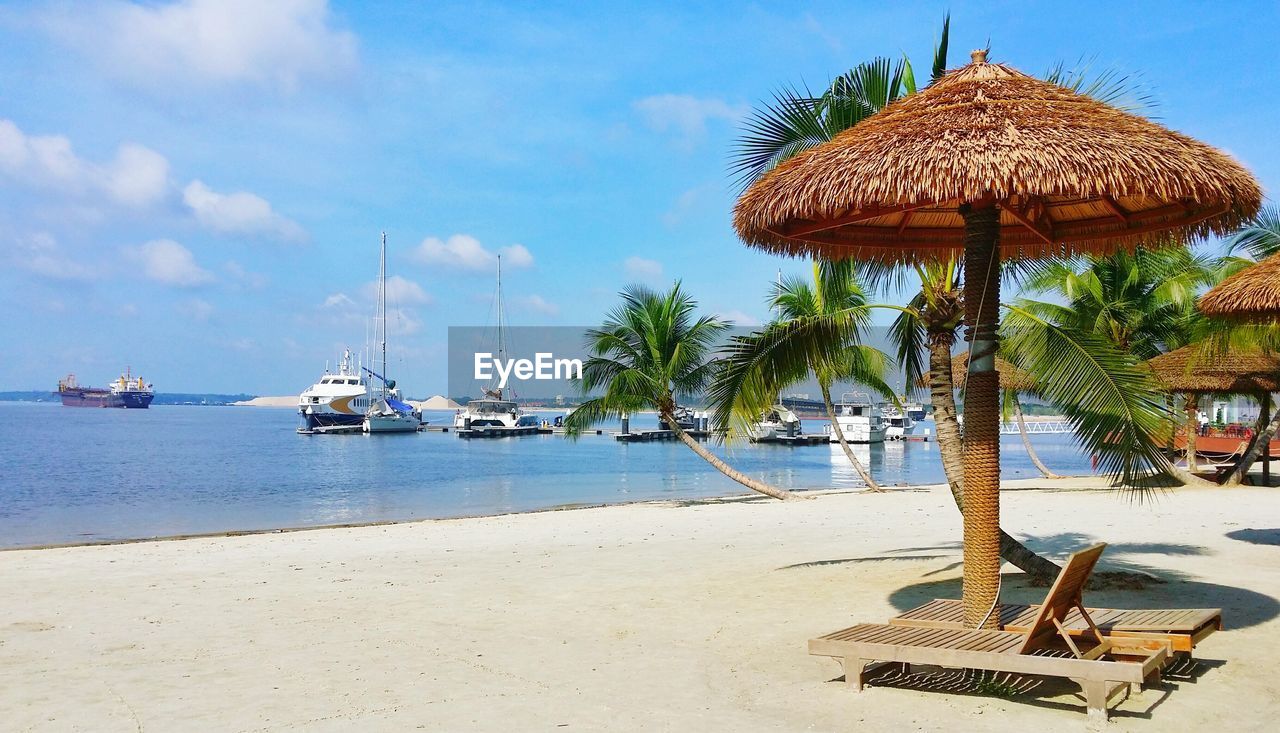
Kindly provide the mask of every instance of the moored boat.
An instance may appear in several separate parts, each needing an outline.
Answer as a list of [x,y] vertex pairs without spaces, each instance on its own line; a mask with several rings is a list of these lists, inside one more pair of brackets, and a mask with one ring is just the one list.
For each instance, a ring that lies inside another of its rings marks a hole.
[[[840,401],[834,405],[837,421],[847,443],[884,443],[886,432],[886,425],[880,410],[874,405],[865,393],[855,392],[847,392],[842,395]],[[823,428],[828,433],[830,442],[840,442],[830,423]]]
[[355,427],[362,425],[365,414],[372,405],[368,385],[360,374],[353,361],[350,349],[346,349],[335,373],[326,372],[317,382],[306,389],[299,395],[298,408],[301,420],[299,432],[313,431],[318,428]]

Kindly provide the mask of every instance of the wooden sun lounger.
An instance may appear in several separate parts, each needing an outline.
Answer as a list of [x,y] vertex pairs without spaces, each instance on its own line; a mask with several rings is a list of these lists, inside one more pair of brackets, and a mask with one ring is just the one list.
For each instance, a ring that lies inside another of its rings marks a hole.
[[[842,663],[847,686],[859,691],[868,678],[867,663],[879,661],[996,671],[1067,678],[1081,685],[1090,716],[1108,717],[1108,703],[1122,691],[1128,692],[1131,686],[1159,680],[1159,670],[1170,655],[1170,643],[1161,638],[1107,636],[1098,627],[1080,601],[1083,587],[1106,545],[1099,545],[1071,555],[1025,631],[956,629],[886,624],[860,624],[809,641],[809,654],[834,657]],[[1072,610],[1078,612],[1089,632],[1082,634],[1071,634],[1064,622]]]
[[[1137,610],[1088,608],[1087,613],[1102,632],[1108,636],[1141,638],[1162,637],[1168,640],[1172,651],[1190,653],[1199,642],[1222,627],[1222,609],[1147,609]],[[948,599],[936,599],[891,618],[888,624],[918,627],[964,629],[962,601]],[[1040,605],[1008,604],[1000,607],[999,629],[1026,634],[1039,611]],[[1089,633],[1088,624],[1080,613],[1073,608],[1062,622],[1072,635],[1079,636]]]

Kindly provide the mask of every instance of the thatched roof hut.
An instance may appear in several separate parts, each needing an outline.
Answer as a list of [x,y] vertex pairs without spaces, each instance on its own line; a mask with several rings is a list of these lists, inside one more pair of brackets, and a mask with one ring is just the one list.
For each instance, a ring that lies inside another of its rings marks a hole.
[[1229,233],[1257,212],[1262,197],[1258,183],[1235,159],[1203,143],[1065,88],[1036,79],[978,54],[977,62],[951,72],[920,93],[903,98],[826,143],[787,160],[755,182],[736,202],[734,224],[743,241],[771,252],[910,262],[931,255],[959,254],[964,248],[963,220],[956,210],[959,203],[991,197],[1000,202],[1000,246],[1002,257],[1021,257],[1104,251]]
[[1280,355],[1259,351],[1214,353],[1205,351],[1200,345],[1192,344],[1151,359],[1147,362],[1160,382],[1171,393],[1206,394],[1210,393],[1258,395],[1280,392]]
[[1227,278],[1203,295],[1198,302],[1199,309],[1207,315],[1246,321],[1261,321],[1266,322],[1280,320],[1280,253],[1269,257]]

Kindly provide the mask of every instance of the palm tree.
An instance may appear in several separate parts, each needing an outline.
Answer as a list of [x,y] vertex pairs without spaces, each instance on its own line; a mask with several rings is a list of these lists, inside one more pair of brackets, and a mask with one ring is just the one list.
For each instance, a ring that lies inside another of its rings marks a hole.
[[676,416],[677,399],[702,395],[720,365],[709,355],[730,324],[710,316],[695,318],[696,303],[677,282],[663,294],[637,285],[620,292],[622,304],[608,315],[602,327],[588,331],[591,355],[583,366],[581,387],[585,394],[603,390],[603,395],[588,399],[566,417],[567,434],[575,437],[593,424],[645,409],[654,409],[684,444],[729,478],[754,491],[783,500],[801,498],[795,494],[751,478],[732,468],[682,429]]
[[[1052,296],[1050,301],[1019,299],[1020,306],[1064,327],[1090,330],[1107,338],[1117,347],[1145,360],[1197,341],[1205,329],[1205,320],[1194,307],[1199,291],[1220,279],[1226,260],[1199,255],[1186,246],[1118,253],[1106,256],[1090,255],[1070,260],[1056,260],[1024,265],[1020,274],[1024,293]],[[1206,484],[1195,476],[1195,438],[1200,394],[1186,394],[1183,401],[1187,419],[1187,471],[1183,471],[1168,463],[1166,472],[1184,483]]]
[[[812,283],[800,278],[788,278],[776,284],[770,304],[778,313],[778,324],[837,312],[860,313],[863,326],[869,319],[869,311],[864,293],[856,278],[854,268],[850,262],[814,261],[812,269]],[[816,378],[833,432],[844,454],[870,491],[883,491],[850,448],[836,414],[831,395],[831,386],[837,380],[858,382],[870,387],[884,396],[893,397],[893,390],[884,380],[885,355],[872,347],[856,342],[845,344],[838,362],[815,360],[807,365]]]
[[[917,92],[912,64],[905,55],[898,63],[882,58],[858,65],[832,83],[819,97],[787,87],[774,94],[773,104],[756,110],[747,122],[731,167],[743,187],[794,155],[826,142],[899,98]],[[870,288],[883,284],[902,286],[915,274],[921,288],[891,327],[910,386],[924,370],[920,354],[928,353],[928,376],[940,454],[954,501],[963,512],[962,444],[951,371],[951,357],[963,316],[960,261],[954,259],[920,264],[911,269],[882,267],[874,263],[858,262],[859,271]],[[1072,411],[1075,420],[1112,424],[1130,408],[1134,409],[1125,431],[1139,458],[1137,462],[1108,450],[1106,465],[1127,473],[1141,467],[1141,459],[1160,460],[1147,447],[1151,405],[1139,394],[1120,392],[1119,385],[1149,389],[1150,381],[1134,371],[1123,355],[1109,353],[1103,361],[1117,365],[1123,373],[1120,380],[1096,382],[1105,393],[1099,403],[1112,412],[1091,415],[1085,411]],[[794,324],[788,332],[752,343],[737,343],[739,359],[763,351],[818,356],[822,350],[821,344],[778,344],[788,336],[795,341],[836,336],[841,330],[835,313],[823,325],[814,320]],[[1133,96],[1128,78],[1106,73],[1091,79],[1086,70],[1066,71],[1061,64],[1046,75],[1050,80],[1115,104]],[[1000,530],[1001,556],[1030,575],[1045,577],[1055,575],[1059,568]],[[949,14],[933,52],[932,79],[939,79],[946,69],[949,31]],[[730,369],[719,389],[718,424],[728,422],[734,409]],[[1059,329],[1053,343],[1066,343],[1076,357],[1102,345],[1088,335],[1073,339]],[[1046,330],[1052,325],[1028,313],[1019,320],[1025,331]],[[1149,105],[1149,98],[1139,95],[1130,107]],[[744,385],[753,378],[738,375]],[[780,363],[767,368],[784,369]]]

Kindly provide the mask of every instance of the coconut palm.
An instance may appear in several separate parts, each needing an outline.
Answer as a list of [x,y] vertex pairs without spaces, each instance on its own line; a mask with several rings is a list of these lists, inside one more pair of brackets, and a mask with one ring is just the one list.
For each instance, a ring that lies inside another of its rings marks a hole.
[[677,282],[664,294],[642,286],[633,286],[620,293],[622,304],[608,315],[602,327],[587,331],[591,355],[582,368],[581,389],[587,394],[602,390],[603,395],[586,400],[565,418],[567,431],[572,437],[596,423],[645,409],[653,409],[683,443],[726,476],[752,490],[779,499],[796,499],[797,495],[746,476],[725,463],[681,428],[676,415],[677,399],[701,396],[719,365],[710,355],[730,325],[712,316],[695,317],[696,303]]
[[[858,283],[852,262],[814,261],[812,269],[812,282],[799,278],[788,278],[776,283],[770,305],[778,313],[778,320],[770,326],[777,329],[787,322],[837,312],[848,312],[852,318],[859,318],[864,326],[868,323],[870,314],[865,294]],[[875,348],[856,342],[844,344],[838,362],[816,360],[807,365],[816,379],[833,432],[846,457],[871,492],[882,490],[850,448],[836,415],[831,395],[831,385],[837,381],[851,381],[867,385],[884,396],[893,398],[893,390],[884,380],[886,356]]]
[[[1116,347],[1147,360],[1199,340],[1205,332],[1206,321],[1195,308],[1196,296],[1205,286],[1217,281],[1231,262],[1199,254],[1185,246],[1148,250],[1143,249],[1104,256],[1089,255],[1071,260],[1057,260],[1025,265],[1019,274],[1024,294],[1050,296],[1050,300],[1019,299],[1020,306],[1061,326],[1092,331],[1110,340]],[[1168,464],[1165,471],[1184,483],[1205,483],[1195,478],[1195,435],[1200,394],[1183,395],[1187,424],[1187,472]]]

